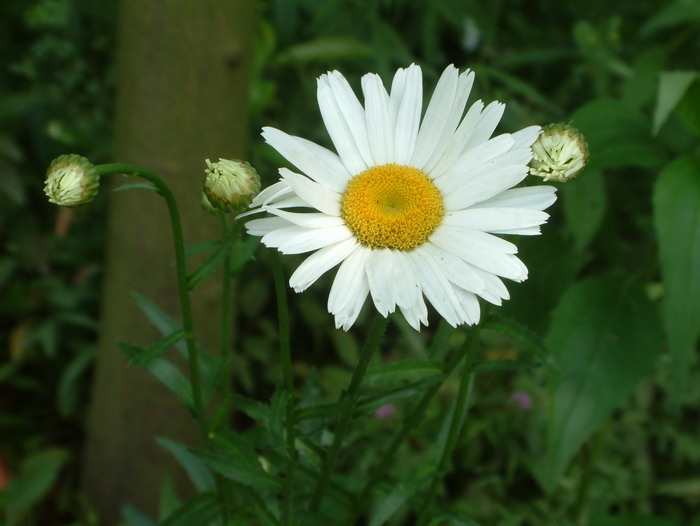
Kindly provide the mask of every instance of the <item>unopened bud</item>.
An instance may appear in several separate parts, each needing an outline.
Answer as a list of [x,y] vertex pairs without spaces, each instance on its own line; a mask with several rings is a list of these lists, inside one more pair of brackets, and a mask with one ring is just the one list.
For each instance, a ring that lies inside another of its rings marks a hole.
[[530,163],[530,174],[544,178],[544,181],[566,182],[576,177],[583,169],[588,162],[589,152],[587,143],[583,135],[571,125],[563,123],[546,125],[532,147],[533,157]]
[[243,211],[260,191],[260,178],[255,169],[246,161],[220,159],[213,164],[208,158],[206,164],[204,185],[203,190],[211,206],[221,211],[228,212],[238,212]]
[[93,165],[84,157],[74,154],[60,155],[52,162],[47,170],[44,191],[51,202],[61,206],[76,207],[88,203],[93,200],[99,189],[99,177]]

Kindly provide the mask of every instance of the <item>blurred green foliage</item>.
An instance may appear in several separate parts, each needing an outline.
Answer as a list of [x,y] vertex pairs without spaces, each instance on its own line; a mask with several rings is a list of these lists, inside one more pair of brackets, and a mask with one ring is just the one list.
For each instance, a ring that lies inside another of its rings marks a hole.
[[[443,514],[434,524],[558,525],[700,525],[697,468],[700,456],[700,373],[696,359],[700,284],[700,84],[697,61],[700,50],[700,5],[696,0],[588,1],[458,0],[261,0],[251,90],[252,138],[267,124],[330,147],[316,104],[316,77],[329,69],[340,69],[357,88],[361,74],[373,70],[388,80],[395,69],[416,61],[429,87],[449,62],[477,73],[472,99],[501,100],[508,105],[499,130],[512,131],[531,124],[570,120],[588,137],[591,162],[579,178],[563,187],[542,238],[516,240],[531,275],[527,282],[508,287],[513,298],[498,311],[505,321],[483,331],[475,399],[440,496]],[[9,469],[11,483],[0,499],[8,524],[95,523],[95,517],[76,489],[76,469],[95,333],[106,195],[79,212],[57,210],[42,198],[43,171],[53,157],[70,150],[98,162],[109,158],[116,8],[113,1],[36,0],[0,6],[0,470]],[[159,442],[179,460],[202,493],[198,500],[181,504],[168,483],[164,485],[161,520],[206,520],[214,506],[210,467],[231,479],[270,491],[278,481],[260,467],[253,444],[264,444],[274,469],[283,403],[274,387],[280,376],[273,289],[264,252],[258,252],[258,265],[243,268],[238,291],[239,327],[234,366],[238,409],[233,422],[242,435],[217,437],[211,446],[220,456],[195,455],[170,440]],[[370,370],[360,420],[349,441],[356,454],[340,459],[346,473],[329,494],[340,511],[348,508],[346,488],[355,489],[385,445],[381,438],[396,430],[419,389],[441,377],[431,337],[443,338],[446,350],[460,344],[464,332],[413,331],[397,316],[390,326],[385,354]],[[290,295],[295,375],[301,388],[300,426],[307,432],[302,476],[310,480],[319,461],[315,444],[329,441],[322,431],[334,412],[309,409],[336,399],[356,363],[366,312],[353,332],[336,332],[324,307],[330,280],[327,275],[303,295]],[[441,427],[457,390],[456,379],[447,378],[421,427],[399,453],[398,466],[376,494],[368,524],[411,524],[414,517],[404,506],[423,485]],[[254,140],[249,157],[269,185],[285,161],[259,140]],[[129,525],[154,524],[128,506],[124,515]],[[551,349],[558,365],[542,367],[541,341]],[[375,409],[391,402],[395,412],[386,418],[373,417]],[[219,461],[228,454],[245,459],[234,468]],[[285,264],[294,269],[302,258],[289,257]]]

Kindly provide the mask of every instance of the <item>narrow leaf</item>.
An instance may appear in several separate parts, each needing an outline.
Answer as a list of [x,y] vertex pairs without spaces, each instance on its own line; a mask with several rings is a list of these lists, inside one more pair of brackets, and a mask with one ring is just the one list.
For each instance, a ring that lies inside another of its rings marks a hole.
[[212,491],[215,489],[215,480],[210,470],[185,446],[179,443],[166,438],[156,437],[155,439],[158,444],[173,455],[185,470],[196,488],[199,492]]
[[[178,368],[170,362],[163,358],[154,358],[142,366],[147,370],[178,397],[190,409],[193,405],[193,400],[190,382]],[[118,342],[118,346],[121,352],[125,354],[130,360],[138,360],[138,356],[146,352],[143,348],[123,342]]]
[[220,515],[220,507],[218,501],[213,493],[202,493],[187,501],[177,509],[164,521],[160,523],[160,526],[190,526],[197,525],[205,526],[209,524]]
[[382,364],[378,366],[373,367],[367,371],[365,378],[365,386],[370,387],[379,387],[394,386],[424,380],[428,378],[441,377],[443,373],[441,364],[437,362],[425,359],[406,359],[400,361]]

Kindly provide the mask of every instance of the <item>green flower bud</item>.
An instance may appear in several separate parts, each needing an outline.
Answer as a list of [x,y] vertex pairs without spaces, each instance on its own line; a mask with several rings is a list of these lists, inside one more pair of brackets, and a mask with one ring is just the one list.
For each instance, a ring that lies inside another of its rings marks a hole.
[[211,206],[223,212],[240,212],[247,208],[253,199],[260,191],[260,178],[255,169],[246,161],[221,159],[213,164],[207,158],[203,190]]
[[93,165],[84,157],[74,154],[60,155],[53,161],[47,170],[44,191],[51,202],[61,206],[74,207],[86,204],[93,200],[99,189],[99,177]]
[[545,126],[532,147],[533,157],[530,163],[530,174],[544,178],[544,181],[566,182],[576,177],[583,169],[588,162],[589,152],[587,143],[583,135],[574,127],[565,123],[558,123]]

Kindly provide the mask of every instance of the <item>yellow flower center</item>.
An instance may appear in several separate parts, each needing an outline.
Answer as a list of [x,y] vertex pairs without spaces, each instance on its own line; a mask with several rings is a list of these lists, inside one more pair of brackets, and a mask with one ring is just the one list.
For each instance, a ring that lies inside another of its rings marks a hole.
[[360,242],[371,248],[392,248],[406,251],[423,244],[441,223],[444,213],[442,194],[425,173],[416,168],[394,164],[386,164],[369,168],[351,179],[341,198],[341,214],[345,222]]

